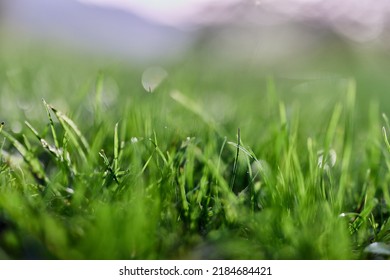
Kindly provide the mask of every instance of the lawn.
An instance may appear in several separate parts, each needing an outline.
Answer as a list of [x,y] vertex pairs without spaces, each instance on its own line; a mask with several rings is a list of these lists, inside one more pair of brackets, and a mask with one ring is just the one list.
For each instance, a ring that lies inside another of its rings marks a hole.
[[151,93],[142,87],[142,74],[146,67],[113,61],[103,63],[88,57],[36,48],[14,49],[8,46],[0,50],[0,121],[4,122],[1,128],[0,205],[0,259],[356,259],[389,259],[390,227],[389,217],[390,201],[390,147],[388,143],[390,110],[388,94],[390,87],[384,73],[388,67],[383,56],[369,53],[357,54],[344,66],[343,53],[332,71],[319,71],[315,65],[308,67],[305,75],[286,73],[253,63],[231,62],[211,59],[204,53],[191,53],[179,62],[163,65],[169,76]]

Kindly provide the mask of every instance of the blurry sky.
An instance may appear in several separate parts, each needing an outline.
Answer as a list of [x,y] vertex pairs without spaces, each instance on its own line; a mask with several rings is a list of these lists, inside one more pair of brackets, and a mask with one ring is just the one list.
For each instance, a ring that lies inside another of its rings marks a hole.
[[350,44],[378,45],[385,48],[389,47],[390,0],[227,0],[0,0],[3,5],[1,13],[5,23],[7,33],[24,38],[31,38],[40,42],[53,42],[58,45],[73,47],[101,54],[108,54],[140,61],[149,62],[159,58],[173,58],[183,55],[200,39],[216,49],[218,54],[225,54],[230,57],[237,55],[250,55],[265,60],[269,60],[275,57],[283,58],[285,54],[290,54],[295,51],[308,54],[308,49],[314,49],[323,45],[330,32]]
[[[75,0],[3,0],[3,17],[8,35],[25,40],[42,44],[85,51],[99,55],[105,55],[128,59],[135,62],[143,62],[148,63],[156,59],[171,59],[183,53],[193,41],[193,34],[189,34],[174,26],[165,25],[156,20],[152,20],[137,11],[143,5],[135,5],[135,10],[128,7],[124,8],[114,1],[101,1],[95,5],[91,2],[86,2]],[[169,19],[173,14],[167,14]]]
[[80,2],[108,7],[113,7],[133,12],[149,19],[150,20],[179,27],[187,24],[192,21],[195,21],[203,17],[197,13],[210,5],[224,7],[240,0],[141,0],[79,0]]

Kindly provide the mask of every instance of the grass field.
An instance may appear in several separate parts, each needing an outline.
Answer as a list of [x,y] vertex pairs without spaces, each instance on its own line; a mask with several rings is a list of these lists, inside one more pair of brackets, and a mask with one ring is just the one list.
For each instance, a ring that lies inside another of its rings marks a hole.
[[141,86],[142,68],[113,62],[102,65],[89,59],[33,50],[8,50],[0,52],[0,121],[4,122],[1,128],[0,219],[0,259],[348,259],[389,258],[390,228],[389,216],[390,202],[390,146],[386,141],[390,128],[386,114],[390,112],[387,83],[381,58],[374,56],[354,61],[350,76],[311,72],[319,77],[290,78],[252,65],[216,62],[204,57],[194,55],[179,63],[165,66],[168,76],[154,92],[148,92]]

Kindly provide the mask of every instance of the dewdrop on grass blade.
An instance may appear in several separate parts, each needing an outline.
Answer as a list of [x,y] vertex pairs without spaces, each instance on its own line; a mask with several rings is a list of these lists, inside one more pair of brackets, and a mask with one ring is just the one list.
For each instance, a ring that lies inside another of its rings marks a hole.
[[65,190],[68,194],[73,195],[74,193],[74,189],[68,187],[68,188],[65,189]]
[[379,255],[390,256],[390,246],[385,243],[381,242],[374,242],[366,247],[364,250],[364,252],[370,254]]
[[20,122],[16,121],[14,121],[13,123],[12,121],[11,128],[12,132],[16,134],[18,134],[22,132],[22,126]]
[[336,163],[337,158],[337,154],[335,150],[334,149],[330,149],[327,155],[324,155],[324,150],[322,150],[318,151],[317,156],[318,154],[318,159],[317,161],[318,167],[323,168],[326,170],[333,167]]
[[167,78],[168,74],[166,70],[159,66],[155,66],[148,68],[143,72],[142,77],[142,83],[143,87],[146,91],[150,93],[154,92],[157,87]]

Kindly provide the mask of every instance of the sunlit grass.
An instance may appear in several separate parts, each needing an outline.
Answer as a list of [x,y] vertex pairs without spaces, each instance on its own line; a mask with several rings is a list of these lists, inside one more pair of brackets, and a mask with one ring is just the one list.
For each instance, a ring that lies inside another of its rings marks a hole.
[[[0,77],[2,101],[1,121],[6,123],[0,127],[2,138],[0,188],[0,258],[117,259],[224,258],[230,259],[352,259],[389,257],[387,245],[390,240],[389,206],[390,148],[387,136],[390,132],[389,121],[375,98],[369,98],[359,91],[359,82],[352,78],[343,78],[334,86],[314,87],[310,96],[305,92],[293,95],[284,81],[268,74],[260,77],[254,73],[237,74],[234,69],[208,69],[204,75],[202,65],[194,63],[167,70],[167,78],[151,92],[143,88],[142,71],[112,65],[98,70],[92,66],[78,69],[51,59],[9,62],[9,57]],[[12,130],[8,123],[16,121],[25,124],[20,132]],[[29,102],[30,106],[19,106],[21,101]]]

